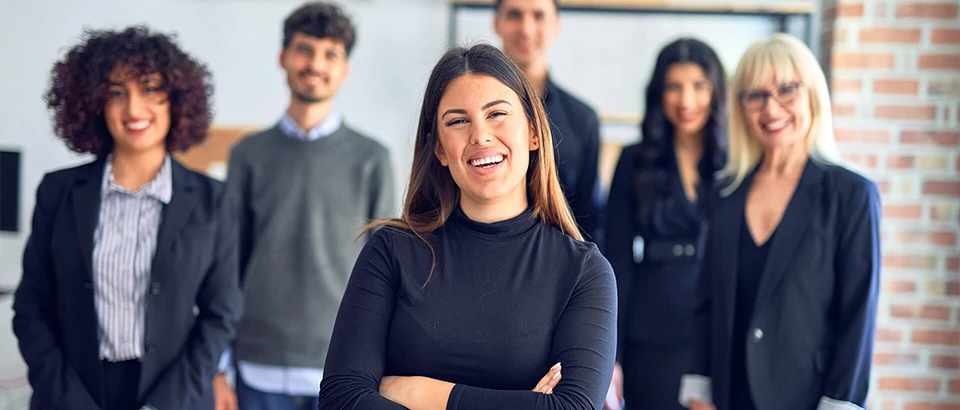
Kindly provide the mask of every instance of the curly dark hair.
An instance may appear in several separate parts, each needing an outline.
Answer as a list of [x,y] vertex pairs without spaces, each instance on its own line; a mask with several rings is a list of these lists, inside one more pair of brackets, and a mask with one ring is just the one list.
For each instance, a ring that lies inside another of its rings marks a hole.
[[346,14],[337,5],[319,2],[311,2],[303,5],[292,12],[284,21],[283,48],[287,48],[290,44],[294,35],[299,32],[317,38],[329,38],[343,43],[348,57],[350,55],[356,39],[356,29]]
[[51,71],[51,84],[44,98],[49,109],[53,110],[55,134],[73,151],[101,156],[113,151],[113,140],[105,123],[104,110],[108,97],[109,75],[117,65],[129,65],[138,76],[158,73],[162,78],[161,88],[167,93],[170,104],[170,129],[166,138],[166,149],[171,152],[182,151],[203,141],[207,135],[212,116],[212,110],[209,102],[213,89],[210,73],[205,66],[181,50],[170,36],[153,32],[144,26],[132,26],[121,31],[85,29],[81,38],[81,43],[73,47],[62,60],[57,62]]
[[712,84],[711,111],[704,128],[703,153],[698,165],[700,180],[698,197],[707,198],[706,194],[714,188],[715,173],[725,166],[727,145],[727,86],[723,67],[715,51],[708,45],[698,40],[690,38],[681,38],[665,46],[660,52],[645,95],[645,111],[641,126],[642,138],[636,159],[638,192],[640,187],[652,183],[642,178],[651,175],[643,171],[652,168],[670,168],[675,160],[673,147],[674,141],[674,131],[672,125],[667,118],[662,104],[662,100],[666,85],[666,77],[669,67],[674,64],[692,63],[700,66]]

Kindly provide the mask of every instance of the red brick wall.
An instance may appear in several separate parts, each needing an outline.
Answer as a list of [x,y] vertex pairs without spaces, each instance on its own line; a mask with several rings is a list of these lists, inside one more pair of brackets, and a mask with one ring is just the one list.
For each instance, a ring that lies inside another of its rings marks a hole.
[[823,59],[832,86],[836,133],[844,157],[859,166],[880,185],[883,203],[882,245],[883,253],[882,288],[869,408],[873,410],[960,410],[960,247],[957,242],[960,231],[960,107],[960,0],[824,0]]

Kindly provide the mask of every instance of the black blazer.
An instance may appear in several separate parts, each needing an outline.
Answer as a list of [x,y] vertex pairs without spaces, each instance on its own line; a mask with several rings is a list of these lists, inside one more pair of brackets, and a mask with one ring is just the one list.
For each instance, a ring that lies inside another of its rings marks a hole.
[[[212,383],[220,356],[234,335],[241,312],[241,292],[239,286],[236,222],[222,183],[188,170],[173,160],[172,178],[173,192],[170,203],[164,206],[147,296],[143,355],[138,396],[143,404],[149,404],[160,410],[209,409],[213,407]],[[98,217],[105,160],[101,159],[85,165],[46,174],[38,189],[31,233],[24,251],[22,281],[15,294],[13,326],[34,392],[30,406],[32,410],[46,409],[94,410],[102,408],[104,383],[99,351],[98,322],[95,309],[92,264],[93,239]]]
[[[638,166],[639,143],[624,148],[618,162],[611,185],[606,210],[604,253],[614,269],[617,278],[619,307],[618,322],[618,360],[627,341],[661,345],[678,345],[691,334],[697,292],[703,233],[706,226],[705,217],[699,209],[700,204],[690,202],[684,190],[672,146],[667,147],[656,164]],[[701,188],[700,201],[707,201],[708,193]],[[635,249],[635,244],[643,243],[642,249]]]
[[[816,410],[822,399],[853,403],[863,408],[867,396],[879,289],[881,261],[879,235],[881,209],[878,191],[873,182],[843,167],[822,164],[809,159],[771,242],[746,340],[746,366],[749,383],[758,410]],[[703,263],[702,284],[705,318],[709,318],[709,359],[704,364],[711,378],[714,403],[718,410],[729,410],[731,361],[738,264],[740,230],[744,220],[746,198],[752,181],[752,173],[732,194],[719,202],[712,217]]]

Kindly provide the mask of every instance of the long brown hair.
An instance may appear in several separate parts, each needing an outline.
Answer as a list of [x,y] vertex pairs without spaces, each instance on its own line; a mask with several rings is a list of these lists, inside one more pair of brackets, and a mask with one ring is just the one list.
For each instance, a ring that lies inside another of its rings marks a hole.
[[459,189],[449,172],[435,156],[435,146],[438,138],[437,115],[439,102],[448,84],[463,75],[485,75],[496,79],[514,91],[518,96],[527,119],[531,123],[539,141],[539,148],[530,152],[530,165],[527,171],[527,194],[532,206],[532,216],[547,224],[553,225],[577,240],[583,240],[561,189],[554,160],[553,144],[547,118],[539,96],[522,72],[498,49],[488,44],[479,44],[468,48],[460,47],[451,48],[442,56],[431,73],[424,95],[416,138],[412,168],[401,217],[376,221],[366,226],[364,232],[379,227],[388,226],[410,231],[427,244],[433,256],[429,280],[436,265],[436,253],[425,236],[444,225],[454,210],[459,200]]

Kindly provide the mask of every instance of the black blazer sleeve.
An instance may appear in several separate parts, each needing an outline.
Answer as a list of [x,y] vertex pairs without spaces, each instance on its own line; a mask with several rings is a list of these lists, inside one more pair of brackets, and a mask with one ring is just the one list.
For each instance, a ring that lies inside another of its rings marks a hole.
[[363,247],[352,272],[336,319],[319,393],[319,409],[404,409],[404,407],[380,395],[379,384],[384,374],[387,358],[386,353],[389,330],[394,311],[398,284],[392,272],[389,247],[384,231],[392,228],[383,228],[371,236],[371,240]]
[[634,232],[635,203],[633,194],[634,190],[633,185],[635,151],[632,146],[627,148],[622,152],[617,164],[610,187],[605,214],[605,255],[613,268],[616,278],[618,294],[618,329],[617,362],[621,361],[625,336],[626,303],[631,297],[629,293],[633,286],[633,271],[635,266],[632,247]]
[[238,264],[238,248],[236,216],[229,191],[221,186],[217,193],[214,207],[217,223],[216,241],[211,248],[216,255],[215,262],[206,273],[198,291],[195,302],[199,310],[197,321],[178,359],[166,370],[157,383],[145,394],[145,402],[159,410],[170,410],[192,408],[194,398],[204,397],[211,385],[221,355],[235,335],[235,328],[242,312],[242,298],[239,285]]
[[864,179],[861,187],[852,191],[841,210],[840,220],[846,222],[840,225],[838,235],[839,241],[834,263],[837,274],[837,290],[838,294],[836,350],[828,370],[823,394],[830,399],[849,402],[864,407],[868,388],[872,353],[872,341],[874,337],[880,279],[881,256],[879,238],[881,203],[876,185]]
[[60,337],[55,330],[57,326],[56,310],[57,292],[51,264],[50,248],[54,221],[61,205],[67,186],[55,180],[49,173],[42,181],[38,189],[31,232],[24,251],[22,280],[16,292],[13,307],[14,312],[13,329],[19,341],[19,348],[28,368],[28,378],[33,389],[35,400],[48,409],[62,409],[95,410],[99,408],[73,368],[68,364],[60,347]]

